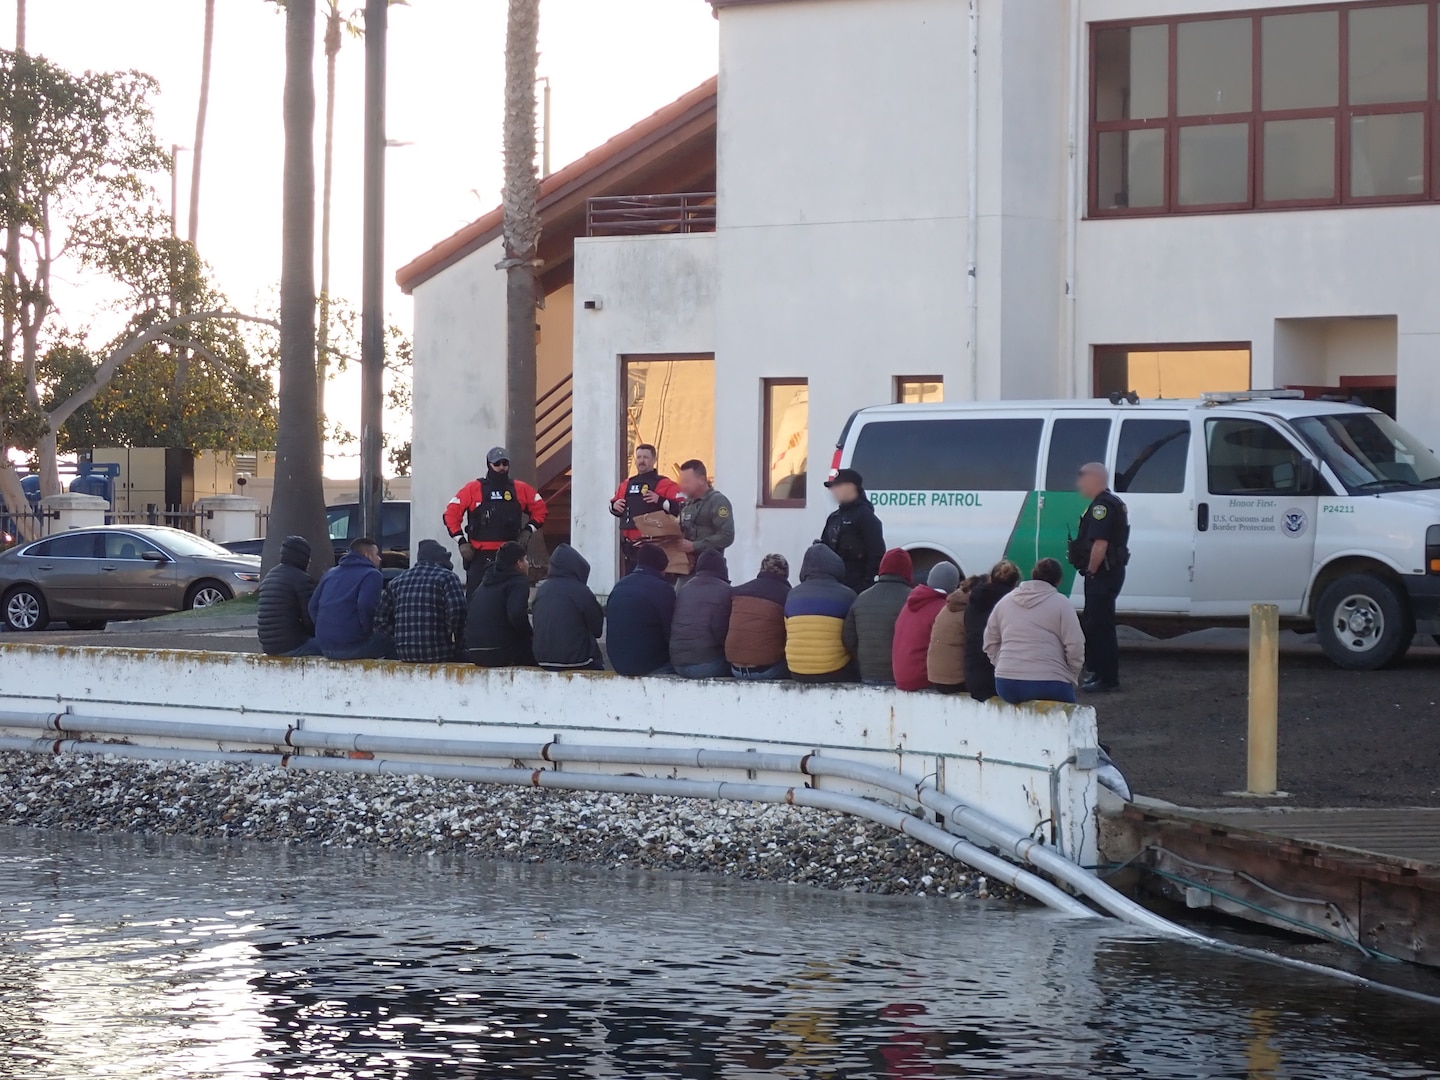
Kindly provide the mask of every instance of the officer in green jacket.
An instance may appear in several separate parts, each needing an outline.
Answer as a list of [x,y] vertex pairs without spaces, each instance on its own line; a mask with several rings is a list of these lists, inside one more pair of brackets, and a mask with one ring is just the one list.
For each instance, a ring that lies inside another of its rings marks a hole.
[[733,513],[730,501],[710,484],[707,468],[704,462],[692,458],[681,465],[679,485],[686,499],[680,511],[681,549],[691,556],[692,567],[696,557],[705,550],[722,551],[733,544],[735,537]]

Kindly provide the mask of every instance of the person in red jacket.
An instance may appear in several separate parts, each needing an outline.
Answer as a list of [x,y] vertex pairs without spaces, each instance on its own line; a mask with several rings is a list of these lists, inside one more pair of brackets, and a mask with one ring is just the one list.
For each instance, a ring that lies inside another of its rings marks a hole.
[[643,534],[634,524],[634,518],[655,511],[662,511],[678,518],[685,499],[676,481],[659,474],[656,466],[659,455],[652,444],[641,444],[636,447],[634,456],[636,473],[620,484],[609,506],[611,515],[619,519],[621,534],[621,548],[627,576],[636,568],[635,549]]
[[893,641],[892,660],[896,687],[901,690],[916,691],[930,689],[927,664],[928,652],[934,624],[949,595],[959,586],[960,577],[958,568],[948,561],[936,564],[930,571],[925,584],[917,585],[910,594],[896,621]]
[[544,524],[547,513],[546,503],[529,483],[511,478],[509,452],[502,446],[488,451],[486,476],[467,482],[447,505],[443,518],[447,532],[458,542],[466,569],[467,597],[478,587],[487,569],[504,543],[525,541]]

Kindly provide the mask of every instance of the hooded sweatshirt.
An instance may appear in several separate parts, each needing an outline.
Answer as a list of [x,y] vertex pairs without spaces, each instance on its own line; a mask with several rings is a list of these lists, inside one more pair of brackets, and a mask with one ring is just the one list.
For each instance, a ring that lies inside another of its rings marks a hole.
[[677,593],[669,645],[670,661],[675,666],[706,664],[725,660],[725,643],[731,614],[732,600],[726,560],[717,548],[700,551],[694,573]]
[[983,648],[995,667],[996,678],[1026,681],[1050,681],[1074,683],[1083,667],[1085,641],[1077,614],[1071,601],[1046,582],[1031,580],[1022,583],[995,606],[985,630]]
[[895,682],[892,659],[896,622],[912,589],[913,564],[910,555],[902,549],[893,549],[886,552],[879,565],[880,575],[870,587],[861,592],[846,616],[843,632],[843,640],[846,650],[855,659],[861,681],[888,684]]
[[926,659],[927,677],[933,686],[959,686],[965,684],[966,614],[971,594],[963,587],[950,592],[945,604],[936,615]]
[[352,551],[324,576],[314,590],[307,608],[315,626],[315,637],[323,652],[349,648],[367,641],[372,637],[374,616],[384,584],[383,574],[369,560]]
[[271,655],[280,655],[293,651],[310,640],[314,633],[314,625],[307,608],[316,584],[307,572],[311,556],[310,544],[299,535],[286,538],[282,545],[280,561],[265,574],[258,591],[257,620],[257,635],[264,652]]
[[946,594],[928,585],[920,585],[911,591],[897,620],[895,628],[892,661],[897,689],[911,691],[925,690],[931,686],[927,671],[927,657],[935,619],[946,604]]
[[995,606],[1015,588],[1015,583],[984,579],[973,586],[963,613],[964,637],[964,681],[967,691],[974,700],[986,701],[996,696],[994,667],[984,649],[985,630]]
[[832,676],[844,671],[850,664],[850,656],[843,643],[844,621],[856,598],[855,591],[842,583],[846,565],[840,556],[824,544],[815,544],[808,549],[802,561],[799,584],[790,591],[785,601],[786,641],[786,660],[792,674],[799,677]]
[[548,576],[539,587],[533,604],[534,654],[538,664],[545,668],[572,669],[592,667],[601,657],[599,642],[604,626],[604,611],[587,585],[591,566],[578,551],[568,544],[561,544],[551,553]]
[[653,545],[641,545],[639,551],[640,563],[634,571],[617,581],[609,595],[606,612],[608,653],[611,666],[619,674],[629,676],[648,676],[669,664],[669,641],[676,600],[675,590],[663,577],[663,552],[653,563],[647,562],[658,549]]
[[473,663],[488,667],[533,665],[532,630],[528,615],[529,597],[529,579],[514,565],[497,560],[487,568],[481,584],[470,597],[465,629],[465,643]]

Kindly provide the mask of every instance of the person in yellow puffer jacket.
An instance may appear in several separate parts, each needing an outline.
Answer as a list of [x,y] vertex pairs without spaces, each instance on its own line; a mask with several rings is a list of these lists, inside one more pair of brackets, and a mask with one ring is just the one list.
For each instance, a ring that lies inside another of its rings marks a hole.
[[857,594],[842,582],[846,565],[837,553],[824,544],[816,543],[805,553],[800,570],[800,584],[791,590],[785,601],[786,660],[793,679],[800,682],[819,683],[850,682],[856,679],[855,667],[842,638],[845,619]]

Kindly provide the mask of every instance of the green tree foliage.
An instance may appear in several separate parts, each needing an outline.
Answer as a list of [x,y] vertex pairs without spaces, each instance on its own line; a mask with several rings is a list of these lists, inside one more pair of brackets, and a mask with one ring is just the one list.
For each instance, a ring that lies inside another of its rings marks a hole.
[[[220,447],[246,445],[273,422],[274,396],[263,367],[254,365],[234,314],[208,284],[192,245],[171,238],[168,218],[161,210],[153,181],[169,166],[153,130],[154,79],[137,72],[72,73],[38,56],[0,50],[0,226],[5,232],[3,347],[0,351],[0,494],[12,501],[19,487],[4,455],[13,448],[34,454],[46,494],[59,489],[57,457],[61,445],[78,446],[91,433],[129,431],[143,445],[193,445],[196,437]],[[61,314],[69,295],[79,295],[78,278],[86,289],[113,297],[126,329],[110,340],[93,340],[87,329],[66,326]],[[176,359],[184,346],[196,359],[195,385],[177,385]],[[132,403],[126,385],[142,398]]]

